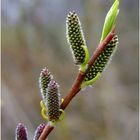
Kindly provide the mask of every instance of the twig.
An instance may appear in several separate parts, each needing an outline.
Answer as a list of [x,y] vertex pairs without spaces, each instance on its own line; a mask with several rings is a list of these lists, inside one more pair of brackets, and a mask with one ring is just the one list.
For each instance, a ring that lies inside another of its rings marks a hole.
[[[64,99],[63,103],[61,104],[60,108],[64,110],[68,105],[71,101],[81,89],[80,88],[81,84],[85,77],[86,73],[93,64],[102,51],[114,36],[115,35],[114,31],[115,33],[115,26],[114,26],[111,31],[105,39],[106,40],[104,40],[100,43],[95,51],[92,56],[88,63],[88,67],[86,71],[84,72],[79,71],[78,75],[71,89],[68,94]],[[47,123],[40,137],[39,136],[39,140],[45,140],[54,128],[54,126],[50,126],[50,125],[51,124]]]

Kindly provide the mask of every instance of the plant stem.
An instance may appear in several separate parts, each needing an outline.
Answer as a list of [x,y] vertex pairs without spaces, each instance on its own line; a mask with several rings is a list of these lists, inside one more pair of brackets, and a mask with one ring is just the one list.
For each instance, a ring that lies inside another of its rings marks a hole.
[[[72,86],[71,90],[69,91],[67,95],[64,99],[64,100],[61,105],[60,108],[64,110],[69,104],[71,101],[77,94],[81,89],[80,89],[82,81],[84,80],[86,73],[93,64],[102,51],[114,36],[115,34],[115,26],[114,26],[111,31],[104,40],[100,43],[95,51],[92,56],[88,63],[88,67],[86,71],[84,72],[79,71],[78,75],[73,85]],[[40,137],[39,136],[39,140],[45,140],[54,128],[54,126],[51,126],[50,123],[47,123]]]

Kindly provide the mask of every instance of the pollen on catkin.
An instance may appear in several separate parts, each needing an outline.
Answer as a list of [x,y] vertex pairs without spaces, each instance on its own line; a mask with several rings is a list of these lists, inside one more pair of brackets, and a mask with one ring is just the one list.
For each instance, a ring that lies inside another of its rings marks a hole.
[[48,87],[49,82],[53,79],[53,76],[52,76],[47,68],[46,68],[42,69],[42,70],[40,74],[39,81],[39,85],[42,97],[43,100],[46,105],[46,90]]
[[87,56],[88,58],[88,52],[85,41],[81,25],[80,21],[76,13],[73,11],[74,12],[69,12],[69,13],[66,20],[66,30],[67,40],[69,44],[73,55],[74,61],[76,65],[80,65],[87,62],[88,61]]
[[60,115],[60,96],[59,85],[55,82],[57,81],[51,80],[49,84],[48,83],[48,87],[46,91],[47,93],[47,107],[46,105],[47,109],[48,117],[49,121],[57,121],[59,119]]
[[26,126],[22,123],[18,123],[18,124],[15,131],[15,140],[28,140],[27,134],[27,130]]
[[38,140],[45,127],[45,124],[43,123],[41,124],[37,127],[34,135],[34,139],[32,140]]
[[118,38],[116,34],[112,39],[106,46],[102,52],[96,60],[92,66],[88,71],[85,77],[84,82],[90,81],[90,80],[94,79],[97,75],[98,73],[102,73],[102,72],[109,62],[111,60],[112,56],[114,53],[116,49],[118,42]]

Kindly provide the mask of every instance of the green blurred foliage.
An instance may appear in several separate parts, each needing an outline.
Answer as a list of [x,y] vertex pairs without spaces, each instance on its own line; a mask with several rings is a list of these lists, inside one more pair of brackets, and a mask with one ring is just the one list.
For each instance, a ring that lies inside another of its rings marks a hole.
[[[1,101],[2,109],[2,140],[14,140],[14,132],[18,122],[22,122],[27,126],[29,133],[29,138],[32,139],[34,134],[35,128],[44,121],[41,117],[39,103],[41,99],[38,83],[38,78],[42,68],[47,67],[51,72],[56,80],[60,85],[62,97],[66,96],[73,82],[78,71],[78,67],[74,66],[70,50],[66,40],[65,29],[65,21],[67,14],[70,10],[75,10],[78,14],[82,24],[90,54],[95,50],[99,42],[105,16],[112,4],[113,0],[86,0],[88,1],[80,0],[69,0],[53,0],[49,1],[45,0],[34,0],[30,1],[14,0],[3,0],[2,3],[2,97]],[[120,12],[117,20],[116,31],[119,37],[119,48],[114,56],[111,64],[103,74],[101,78],[96,82],[92,88],[88,88],[80,92],[78,96],[71,103],[66,112],[66,116],[63,122],[59,123],[53,133],[49,136],[49,140],[66,140],[94,140],[138,140],[138,1],[126,0],[120,2]]]

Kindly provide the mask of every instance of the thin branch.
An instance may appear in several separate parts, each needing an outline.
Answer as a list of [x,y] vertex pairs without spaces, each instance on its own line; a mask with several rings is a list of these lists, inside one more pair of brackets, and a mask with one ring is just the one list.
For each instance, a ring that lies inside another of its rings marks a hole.
[[[83,72],[79,71],[78,75],[71,89],[68,93],[68,94],[64,99],[63,103],[61,104],[60,108],[64,110],[69,104],[71,101],[77,94],[81,89],[80,88],[81,84],[85,77],[86,73],[89,69],[93,64],[102,51],[114,36],[115,34],[115,26],[114,26],[111,31],[105,39],[106,40],[104,40],[100,43],[95,51],[92,56],[88,63],[88,67],[86,71],[86,72]],[[40,137],[39,136],[39,140],[45,140],[54,128],[54,126],[50,126],[49,122],[45,127]]]

